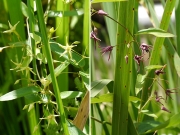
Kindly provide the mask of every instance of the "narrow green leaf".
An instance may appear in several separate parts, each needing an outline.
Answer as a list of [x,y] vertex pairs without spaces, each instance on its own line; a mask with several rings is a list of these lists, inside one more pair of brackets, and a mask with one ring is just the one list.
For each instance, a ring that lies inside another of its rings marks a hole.
[[83,92],[73,91],[65,91],[61,92],[61,98],[64,99],[69,99],[74,98],[81,97],[85,94]]
[[154,69],[159,69],[165,67],[161,65],[148,65],[150,66],[146,66],[145,69],[147,71]]
[[[62,72],[66,67],[67,69],[67,67],[70,63],[67,61],[65,61],[57,67],[56,68],[54,71],[56,77],[60,75],[61,72],[62,74]],[[46,78],[47,81],[46,82],[44,85],[44,87],[47,87],[52,81],[51,75],[49,74]]]
[[174,55],[174,65],[177,73],[180,78],[180,58],[178,54],[176,52]]
[[6,24],[0,23],[0,28],[4,29],[8,29],[8,26]]
[[137,97],[131,96],[129,96],[129,102],[132,101],[141,101],[141,99]]
[[177,114],[176,114],[171,117],[170,118],[170,119],[166,121],[161,124],[159,124],[156,126],[148,130],[149,131],[145,130],[148,131],[145,133],[150,133],[155,131],[158,130],[165,128],[169,128],[174,127],[180,124],[180,120],[179,122],[180,117],[180,113],[179,113]]
[[36,45],[37,44],[41,42],[41,37],[38,35],[34,33],[30,33],[31,38],[32,38],[36,41]]
[[142,90],[145,78],[146,78],[147,74],[143,75],[139,74],[138,73],[136,81],[135,90],[136,95]]
[[28,8],[24,2],[21,2],[21,8],[22,12],[25,17],[29,17],[28,10]]
[[7,101],[15,99],[22,97],[24,97],[28,95],[38,93],[41,89],[39,87],[33,86],[28,86],[30,87],[26,87],[11,91],[11,92],[5,94],[0,97],[0,101]]
[[[100,96],[92,98],[91,99],[91,104],[95,103],[108,102],[112,102],[113,100],[113,93],[107,93],[109,94],[104,94]],[[129,101],[139,101],[142,100],[138,98],[133,96],[129,96]]]
[[100,80],[94,81],[91,83],[91,97],[95,97],[102,89],[103,88],[109,83],[113,80],[110,79],[104,79]]
[[157,116],[153,113],[148,110],[142,110],[140,111],[146,115],[150,116],[151,117],[157,118]]
[[139,134],[145,134],[145,132],[154,128],[160,125],[161,123],[157,121],[145,121],[147,122],[136,123],[137,129]]
[[157,37],[172,37],[176,36],[163,30],[158,28],[149,28],[147,29],[143,29],[137,32],[135,35],[148,34],[153,35]]
[[111,93],[113,93],[114,81],[111,81],[111,82],[107,84],[108,91]]
[[107,2],[115,2],[124,1],[128,1],[126,0],[92,0],[92,3],[96,3]]
[[84,14],[83,9],[76,9],[78,10],[68,11],[49,11],[48,13],[48,17],[66,17],[75,16],[79,16]]
[[176,114],[169,119],[169,123],[166,128],[174,127],[179,125],[180,123],[179,119],[180,121],[180,113],[179,113],[177,114]]
[[113,94],[111,93],[107,93],[109,94],[105,94],[98,97],[91,98],[91,104],[95,103],[108,102],[112,102],[113,100]]
[[70,122],[66,120],[67,122],[69,133],[71,135],[86,135],[84,133],[73,124]]
[[79,71],[80,76],[81,75],[83,82],[87,89],[88,91],[90,89],[89,82],[89,74],[81,71]]

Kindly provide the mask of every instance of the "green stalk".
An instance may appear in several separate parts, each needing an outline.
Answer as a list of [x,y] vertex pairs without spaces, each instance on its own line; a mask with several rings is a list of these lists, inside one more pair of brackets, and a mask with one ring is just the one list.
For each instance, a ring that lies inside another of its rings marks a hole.
[[89,37],[90,33],[90,2],[87,0],[85,0],[84,3],[84,12],[83,27],[83,36],[84,34],[83,39],[83,45],[85,50],[86,48],[86,56],[89,56],[90,52],[89,48],[90,42],[90,37],[89,39],[90,35]]
[[42,35],[42,40],[44,47],[45,45],[45,50],[47,58],[48,65],[50,72],[51,77],[56,99],[58,106],[59,111],[60,113],[60,117],[62,118],[60,118],[62,126],[64,130],[64,134],[67,135],[69,135],[68,127],[66,121],[65,114],[63,106],[63,103],[60,95],[60,91],[57,83],[56,76],[55,78],[53,63],[52,56],[49,43],[47,36],[46,28],[45,25],[43,16],[43,11],[42,7],[41,0],[36,0],[37,11],[38,15],[39,25],[40,31]]
[[[180,1],[177,1],[177,3],[175,12],[175,16],[176,20],[175,18],[176,24],[176,34],[177,40],[177,44],[180,43],[180,25],[179,27],[180,21]],[[180,57],[180,47],[178,44],[177,46],[177,51]]]
[[[129,35],[129,33],[133,33],[134,22],[132,21],[134,17],[134,7],[135,1],[133,0],[130,2],[121,2],[120,5],[118,13],[118,22],[124,26],[129,30],[129,32],[124,30],[124,29],[125,28],[120,25],[117,26],[117,37],[116,58],[115,76],[114,85],[114,89],[113,106],[112,127],[112,135],[125,135],[127,134],[128,122],[128,106],[130,90],[130,83],[132,71],[132,58],[133,60],[132,53],[132,47],[128,48],[127,47],[128,41],[132,41],[133,37]],[[127,54],[129,59],[128,63],[127,65],[125,58],[124,58]]]
[[[110,19],[106,17],[105,16],[105,20],[107,25],[108,33],[111,45],[113,46],[116,45],[116,40],[114,40],[114,37],[116,37],[117,25],[117,23]],[[105,12],[109,14],[108,15],[112,17],[113,18],[117,18],[115,7],[115,3],[113,2],[110,3],[110,2],[106,3],[102,3],[102,6]],[[115,51],[114,49],[112,53],[113,55],[113,59],[115,62],[115,55],[116,57],[115,52]]]
[[[63,17],[61,18],[56,18],[56,27],[58,28],[56,32],[56,36],[58,36],[57,41],[59,43],[63,45],[66,45],[69,39],[69,17]],[[57,78],[58,83],[59,87],[61,90],[62,91],[68,91],[68,74],[60,74]],[[57,9],[58,11],[62,11],[62,12],[70,10],[70,5],[68,4],[64,4],[66,3],[61,0],[58,0],[57,3]],[[68,66],[64,71],[64,72],[68,72]],[[67,37],[67,41],[66,39]],[[59,59],[58,57],[57,59]]]
[[[36,114],[39,114],[38,104],[36,107],[37,110],[35,110],[35,107],[30,110],[32,111],[28,112],[28,116],[30,121],[30,128],[31,130],[30,129],[31,134],[38,135],[42,134],[41,133],[40,128],[38,124],[39,115]],[[33,8],[34,10],[34,1],[32,0],[28,0],[27,3],[28,8],[29,6],[28,10],[29,18],[29,31],[30,33],[34,33],[35,26],[33,25],[35,24],[34,13]],[[30,41],[32,49],[32,52],[35,57],[36,54],[36,48],[35,41],[32,37],[30,40]],[[36,74],[37,73],[36,62],[36,60],[33,56],[33,70]],[[36,75],[34,75],[33,79],[36,80]],[[35,127],[38,127],[37,130],[34,130]],[[28,102],[29,101],[25,102],[28,103]]]
[[[20,37],[20,39],[18,39],[16,35],[13,35],[12,37],[13,41],[11,42],[19,42],[19,40],[20,40],[24,41],[26,36],[25,33],[24,26],[24,22],[22,13],[20,5],[21,5],[21,0],[9,0],[5,2],[7,2],[7,5],[9,13],[10,20],[9,20],[11,23],[13,25],[17,23],[19,20],[19,23],[16,28],[16,30]],[[22,52],[21,48],[14,48],[14,52],[12,52],[16,55],[11,56],[11,59],[16,62],[20,62],[22,58],[23,53]],[[20,99],[18,99],[18,108],[20,111],[20,116],[23,116],[22,107],[23,109],[22,102],[24,105],[24,100]],[[28,134],[27,127],[27,121],[26,123],[25,119],[22,119],[23,128],[25,132],[25,134]],[[25,81],[22,81],[21,87],[24,87],[28,85],[28,82],[24,80]],[[20,78],[28,79],[29,76],[27,76],[24,74],[20,74]],[[18,78],[16,77],[14,73],[13,76],[14,74],[13,78],[16,79]],[[31,123],[31,119],[28,119],[28,123]],[[16,131],[18,130],[17,125],[16,125],[15,129]],[[16,88],[16,87],[17,86],[13,87]],[[13,111],[10,112],[13,113]]]
[[[166,31],[167,31],[169,25],[170,19],[172,12],[173,9],[175,5],[175,1],[177,0],[167,0],[166,3],[166,4],[163,15],[160,25],[160,29],[162,29]],[[161,38],[157,37],[155,40],[151,55],[149,65],[155,65],[159,64],[161,49],[163,45],[165,38]],[[150,79],[146,79],[145,82],[142,92],[141,101],[141,107],[143,107],[148,98],[149,89],[148,91],[148,89],[151,84],[152,84],[152,80]],[[153,72],[150,72],[148,76],[148,78],[154,78],[154,76],[155,76]],[[142,121],[143,117],[143,115],[140,115],[139,120],[140,121]]]

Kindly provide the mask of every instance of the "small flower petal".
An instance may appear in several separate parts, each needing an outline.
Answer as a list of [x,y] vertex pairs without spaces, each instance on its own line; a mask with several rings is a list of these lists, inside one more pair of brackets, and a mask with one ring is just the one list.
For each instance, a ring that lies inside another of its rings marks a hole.
[[167,112],[171,113],[168,109],[163,106],[162,105],[161,110],[163,110]]
[[166,101],[168,96],[170,98],[172,99],[170,95],[172,93],[177,93],[179,92],[175,92],[171,91],[176,89],[174,89],[166,89],[165,93],[166,95]]
[[93,31],[90,33],[90,37],[95,40],[94,41],[95,48],[96,50],[96,45],[97,41],[102,41],[100,39],[96,37],[97,33],[96,34],[97,30],[96,32]]
[[109,52],[108,62],[110,58],[110,56],[114,46],[107,46],[105,47],[101,47],[101,51],[102,55],[107,52]]
[[140,62],[142,61],[143,57],[143,56],[136,55],[135,54],[134,59],[138,65],[139,67],[138,66],[138,71],[136,72],[139,72],[140,68]]
[[101,10],[100,9],[97,13],[100,15],[108,15],[105,11]]

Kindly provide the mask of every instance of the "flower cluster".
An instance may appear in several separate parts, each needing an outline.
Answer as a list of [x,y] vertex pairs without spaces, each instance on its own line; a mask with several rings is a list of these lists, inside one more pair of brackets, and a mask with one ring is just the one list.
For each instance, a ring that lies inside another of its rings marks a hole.
[[[91,31],[90,36],[92,40],[93,38],[94,42],[95,49],[96,51],[97,42],[100,41],[102,41],[96,36],[98,35],[98,31],[96,27],[93,27],[95,28]],[[114,46],[109,45],[109,46],[104,47],[98,46],[101,50],[102,55],[109,52],[108,62],[110,59],[111,53],[114,47]],[[108,15],[105,11],[101,10],[96,11],[94,10],[93,9],[92,14],[96,14],[97,13],[99,15],[107,16]]]
[[[159,84],[165,91],[166,98],[164,99],[163,96],[158,96],[158,95],[157,91],[154,92],[155,98],[155,100],[156,102],[161,104],[161,110],[163,110],[167,112],[172,113],[162,104],[163,103],[159,101],[162,99],[164,100],[167,101],[169,96],[170,99],[172,99],[171,94],[173,93],[177,93],[177,92],[173,90],[177,90],[175,88],[173,89],[165,89]],[[166,65],[164,66],[162,66],[164,67],[158,70],[155,70],[155,75],[159,76],[160,74],[164,74],[165,72],[163,70]]]
[[[139,54],[134,54],[134,60],[137,65],[137,72],[141,71],[140,70],[140,66],[143,61],[144,58],[147,53],[149,54],[149,58],[150,57],[150,53],[152,48],[153,48],[152,46],[145,43],[143,43],[139,44],[134,37],[127,28],[118,22],[114,19],[109,16],[105,11],[101,10],[95,11],[97,10],[93,10],[91,15],[97,14],[103,16],[105,16],[111,19],[117,23],[125,29],[133,39],[133,40],[131,41],[127,44],[127,48],[130,48],[131,46],[131,42],[136,42],[138,45],[141,53]],[[162,100],[167,101],[168,97],[171,99],[172,99],[171,96],[172,93],[177,93],[176,91],[172,91],[176,89],[166,89],[165,92],[166,97],[164,98],[163,96],[159,96],[157,91],[154,92],[155,97],[155,101],[161,106],[161,110],[171,113],[164,105],[162,102]],[[91,37],[94,41],[95,48],[96,50],[97,42],[102,41],[97,37],[98,35],[98,31],[96,27],[94,25],[94,29],[92,30],[90,35]],[[113,49],[115,46],[108,45],[110,46],[103,47],[97,46],[102,49],[101,50],[102,55],[106,53],[109,53],[108,60],[109,62],[111,54],[111,53]],[[158,76],[159,77],[160,75],[166,73],[163,71],[166,66],[165,64],[161,69],[158,69],[154,72],[156,77]],[[126,64],[128,64],[128,62],[129,58],[127,54],[126,54],[124,58],[125,58]],[[155,78],[153,82],[158,79],[156,78]],[[160,83],[158,84],[162,87],[160,84]],[[152,85],[148,88],[150,89],[150,88]]]

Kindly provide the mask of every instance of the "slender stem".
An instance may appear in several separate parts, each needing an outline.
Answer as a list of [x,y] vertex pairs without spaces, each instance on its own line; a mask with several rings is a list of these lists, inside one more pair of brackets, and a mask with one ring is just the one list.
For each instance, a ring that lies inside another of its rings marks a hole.
[[97,119],[96,118],[91,116],[91,120],[92,119],[102,124],[105,124],[112,125],[112,123],[105,121],[101,121]]
[[139,44],[134,36],[129,30],[128,28],[127,28],[123,25],[117,21],[113,18],[107,15],[104,15],[114,21],[127,31],[133,39],[133,41],[135,41],[139,46]]
[[56,77],[54,73],[54,69],[53,64],[52,56],[49,43],[47,36],[46,28],[45,25],[43,16],[43,11],[42,7],[41,0],[36,0],[37,10],[39,23],[40,31],[42,35],[42,40],[44,47],[45,45],[45,50],[47,58],[49,70],[50,70],[50,74],[52,79],[52,82],[56,98],[57,104],[58,104],[58,108],[60,113],[60,118],[62,126],[64,130],[64,134],[66,135],[70,135],[69,134],[68,128],[66,122],[65,114],[63,106],[63,103],[60,95],[60,91],[57,83]]

